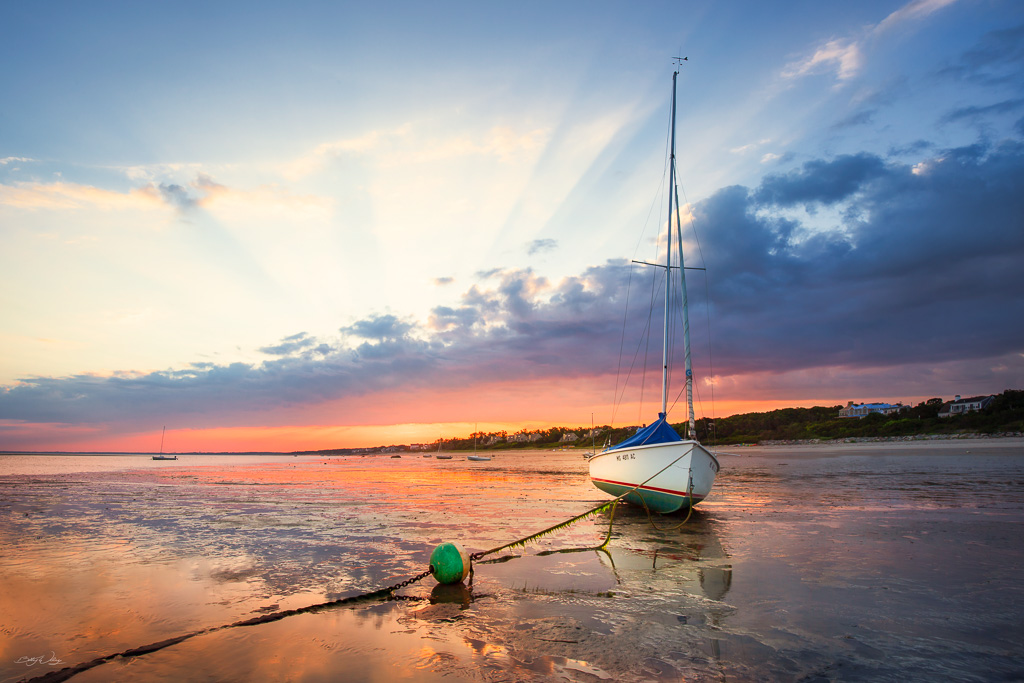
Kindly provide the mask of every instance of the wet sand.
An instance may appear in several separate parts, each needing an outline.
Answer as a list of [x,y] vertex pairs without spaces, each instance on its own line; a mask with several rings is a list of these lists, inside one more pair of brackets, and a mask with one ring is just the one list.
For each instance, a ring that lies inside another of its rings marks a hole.
[[[238,680],[347,681],[846,680],[1024,680],[1024,577],[1024,440],[999,440],[732,449],[741,457],[726,457],[713,493],[680,529],[684,516],[657,517],[655,529],[641,510],[618,508],[608,553],[584,549],[600,543],[609,523],[606,514],[476,566],[472,587],[438,588],[430,578],[402,589],[397,600],[366,602],[203,635],[142,657],[117,659],[76,676],[72,681],[234,681]],[[189,632],[391,586],[424,570],[432,548],[450,540],[472,552],[500,545],[582,512],[608,498],[590,485],[579,453],[534,451],[498,453],[491,462],[444,461],[416,456],[361,458],[187,456],[162,464],[142,456],[55,462],[0,456],[0,520],[0,682],[15,681]]]

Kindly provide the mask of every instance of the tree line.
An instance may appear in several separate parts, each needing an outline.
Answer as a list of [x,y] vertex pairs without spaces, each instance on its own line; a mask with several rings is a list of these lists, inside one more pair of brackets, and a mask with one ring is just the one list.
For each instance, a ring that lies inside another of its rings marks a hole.
[[[944,403],[942,399],[933,398],[889,415],[873,413],[861,418],[839,418],[840,405],[806,408],[788,408],[764,412],[746,413],[718,419],[703,418],[696,421],[697,438],[703,443],[726,445],[781,440],[827,440],[851,438],[929,435],[952,435],[960,433],[997,434],[1024,431],[1024,390],[1007,390],[997,396],[986,410],[939,418],[938,413]],[[523,430],[510,435],[507,431],[486,432],[478,431],[461,438],[440,438],[431,444],[422,444],[418,449],[424,452],[435,450],[453,451],[527,449],[572,449],[601,451],[608,445],[617,444],[635,433],[639,426],[614,427],[605,425],[592,427],[556,427],[539,430]],[[414,449],[407,444],[363,449],[331,449],[304,453],[334,454],[407,451]],[[672,425],[681,436],[686,436],[687,424],[683,422]]]
[[[889,415],[874,413],[862,418],[839,418],[840,405],[781,409],[765,412],[746,413],[718,419],[704,418],[696,421],[697,438],[703,443],[735,444],[777,440],[826,440],[865,437],[891,437],[925,435],[952,435],[961,433],[997,434],[1009,432],[1024,432],[1024,390],[1005,390],[985,410],[939,418],[938,413],[945,401],[933,398]],[[605,425],[596,427],[592,439],[589,428],[572,428],[558,427],[545,430],[523,431],[511,436],[506,432],[478,432],[466,438],[442,439],[439,443],[444,450],[467,450],[475,447],[479,450],[519,448],[573,448],[590,450],[595,445],[600,452],[607,442],[614,445],[636,432],[637,426],[615,428]],[[688,425],[684,422],[672,425],[680,435],[685,436]],[[564,441],[566,433],[576,434],[576,440]]]
[[784,409],[760,413],[748,413],[715,420],[702,419],[697,422],[698,439],[704,442],[715,442],[724,444],[755,443],[768,440],[838,439],[864,437],[891,437],[925,435],[951,435],[961,433],[993,434],[1024,431],[1024,390],[1008,390],[996,396],[991,405],[985,410],[943,417],[937,416],[944,402],[937,397],[888,415],[872,413],[862,418],[841,418],[837,416],[842,406]]

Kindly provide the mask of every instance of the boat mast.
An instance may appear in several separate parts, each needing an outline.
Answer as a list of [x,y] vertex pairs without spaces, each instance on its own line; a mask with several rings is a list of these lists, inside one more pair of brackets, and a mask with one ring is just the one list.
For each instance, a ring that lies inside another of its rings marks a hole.
[[685,268],[683,252],[681,226],[678,197],[674,181],[675,176],[674,172],[675,156],[674,152],[675,126],[675,74],[673,80],[673,135],[672,169],[670,172],[673,182],[670,192],[675,198],[677,241],[680,280],[681,302],[683,330],[684,361],[688,415],[688,438],[696,440],[695,417],[693,401],[693,376],[691,358],[690,333],[688,315],[688,301],[685,277]]
[[164,443],[164,438],[166,430],[166,426],[163,426],[160,448],[160,453],[162,456]]
[[668,220],[666,256],[666,280],[665,307],[663,331],[662,382],[662,399],[661,414],[667,417],[669,332],[670,320],[672,228],[674,175],[675,169],[675,129],[676,107],[676,83],[678,71],[674,71],[673,76],[670,135],[669,186]]
[[669,255],[667,260],[666,311],[663,363],[663,412],[667,412],[667,358],[669,315],[668,303],[671,277],[671,250],[673,203],[674,199],[677,237],[678,267],[680,276],[683,329],[684,361],[688,415],[688,437],[696,440],[695,417],[693,402],[693,380],[688,313],[688,305],[678,197],[676,193],[675,168],[676,86],[679,70],[673,72],[670,167],[669,172],[669,194],[668,245]]

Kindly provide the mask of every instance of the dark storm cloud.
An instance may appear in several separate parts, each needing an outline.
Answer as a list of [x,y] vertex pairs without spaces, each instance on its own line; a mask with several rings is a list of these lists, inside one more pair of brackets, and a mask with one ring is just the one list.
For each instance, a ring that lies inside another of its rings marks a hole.
[[[830,168],[829,164],[805,166],[801,172],[766,179],[760,188],[748,193],[741,188],[726,189],[700,206],[700,224],[715,226],[704,239],[710,269],[719,275],[711,299],[723,322],[716,329],[720,363],[737,370],[785,370],[828,365],[884,366],[910,362],[935,362],[988,357],[1024,349],[1024,267],[1024,203],[1024,147],[1014,142],[992,149],[980,145],[946,151],[941,157],[915,168],[861,155],[853,173],[825,173],[825,180],[810,178],[811,168]],[[845,197],[855,208],[839,230],[820,234],[809,233],[762,216],[773,200],[787,206],[818,201]]]
[[814,160],[806,162],[800,170],[783,175],[770,175],[765,178],[755,194],[755,198],[760,204],[787,206],[818,203],[830,205],[845,199],[858,190],[866,183],[885,174],[887,170],[883,160],[871,154],[862,153],[855,155],[843,155],[831,161]]
[[[707,273],[688,271],[695,357],[705,356],[709,336],[714,340],[716,374],[729,375],[758,371],[773,373],[840,366],[857,369],[899,368],[909,363],[966,366],[1024,350],[1024,155],[1024,144],[1009,142],[996,146],[981,144],[938,152],[933,158],[913,165],[864,154],[811,161],[790,172],[767,176],[758,187],[727,186],[694,207],[706,261]],[[261,350],[276,357],[259,364],[195,363],[183,370],[102,377],[31,378],[0,390],[0,419],[68,423],[122,423],[187,414],[190,424],[222,424],[234,416],[349,397],[369,397],[381,390],[428,388],[471,388],[477,383],[537,378],[568,379],[613,371],[619,365],[644,365],[644,347],[632,334],[649,327],[647,302],[659,292],[657,270],[616,260],[554,283],[528,270],[489,270],[455,305],[435,308],[424,325],[388,314],[370,316],[343,327],[341,341],[328,341],[300,332]],[[800,211],[829,206],[834,225],[804,224]],[[699,328],[708,317],[714,325],[710,335]]]

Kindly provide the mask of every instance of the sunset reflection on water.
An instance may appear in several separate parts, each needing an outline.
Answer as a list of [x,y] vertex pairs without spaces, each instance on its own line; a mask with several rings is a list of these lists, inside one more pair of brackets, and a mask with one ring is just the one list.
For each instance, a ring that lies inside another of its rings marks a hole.
[[[48,474],[5,478],[5,523],[0,528],[3,630],[0,680],[18,680],[26,673],[12,662],[32,652],[53,651],[66,666],[171,637],[215,627],[263,613],[296,608],[389,585],[422,571],[431,547],[442,540],[465,542],[474,550],[496,545],[555,522],[565,507],[601,494],[578,486],[580,463],[566,461],[554,469],[546,458],[518,474],[484,464],[413,458],[247,458],[183,456],[175,463],[156,468],[116,456],[107,470],[88,459],[80,469],[41,462]],[[120,666],[146,681],[172,678],[182,671],[203,679],[228,680],[253,676],[302,680],[334,679],[341,670],[359,680],[423,679],[438,665],[451,675],[471,677],[482,660],[502,660],[499,669],[511,666],[501,646],[450,631],[448,625],[461,619],[473,596],[467,591],[456,600],[435,600],[440,611],[419,613],[418,605],[432,607],[432,580],[404,590],[416,603],[369,603],[252,627],[208,633],[144,657],[108,663],[77,676],[76,680],[107,680]],[[566,533],[561,540],[594,539],[593,529]],[[509,516],[509,501],[524,501],[519,513]],[[540,457],[510,457],[520,465]]]
[[[1013,569],[1024,559],[1015,535],[1024,518],[1024,449],[1008,447],[973,453],[969,469],[952,446],[928,450],[756,449],[726,460],[711,496],[683,525],[685,515],[656,517],[653,526],[642,509],[618,507],[608,548],[594,551],[609,527],[607,512],[532,544],[478,561],[472,586],[439,587],[430,579],[399,589],[397,600],[360,602],[262,624],[211,631],[144,656],[115,660],[76,676],[75,681],[250,680],[654,680],[767,679],[813,677],[835,670],[848,680],[951,675],[979,669],[1006,673],[1024,667],[1012,644],[1023,639],[1017,615],[1024,606],[1024,587]],[[557,523],[608,499],[588,482],[586,462],[575,453],[500,453],[487,463],[419,458],[189,456],[158,466],[140,459],[37,461],[0,461],[0,683],[14,681],[161,640],[395,585],[424,570],[433,546],[452,540],[470,552],[489,549]]]

